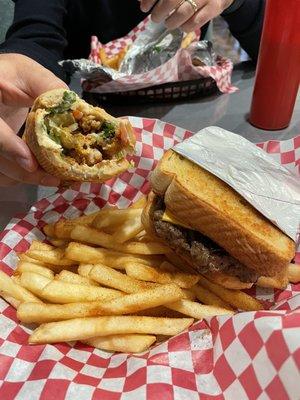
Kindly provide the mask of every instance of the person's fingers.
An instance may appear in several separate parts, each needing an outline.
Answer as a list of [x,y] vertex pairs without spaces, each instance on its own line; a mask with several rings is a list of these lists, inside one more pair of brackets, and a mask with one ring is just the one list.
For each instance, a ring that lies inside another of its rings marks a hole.
[[19,182],[16,181],[0,173],[0,187],[6,187],[13,186],[19,183]]
[[[192,17],[195,15],[195,11],[193,7],[188,1],[184,1],[166,20],[166,25],[168,29],[175,29],[180,27],[185,23]],[[198,8],[199,9],[203,8],[206,3],[206,0],[196,0]]]
[[29,172],[33,172],[38,168],[38,164],[30,150],[24,141],[16,135],[8,125],[0,118],[0,156],[4,157],[5,159],[10,160],[17,164],[22,168]]
[[53,73],[42,66],[36,62],[30,59],[31,64],[30,65],[31,71],[26,75],[23,73],[21,73],[21,77],[23,84],[24,92],[30,97],[28,98],[34,99],[43,93],[50,90],[60,88],[64,88],[68,89],[68,87],[65,82],[64,82],[53,74]]
[[150,11],[150,10],[154,5],[157,1],[158,0],[140,0],[140,5],[141,11],[146,12]]
[[34,100],[41,94],[49,90],[57,88],[68,88],[68,86],[51,72],[35,61],[26,56],[18,54],[0,54],[0,70],[7,79],[0,79],[0,103],[10,106],[27,107],[31,107]]
[[19,132],[25,121],[28,113],[28,108],[11,107],[0,104],[0,116],[5,123],[16,133]]
[[0,173],[13,180],[20,182],[37,185],[50,186],[59,186],[60,180],[56,177],[52,176],[48,174],[40,168],[33,172],[29,172],[20,167],[13,162],[6,159],[0,156]]
[[210,21],[214,16],[212,16],[210,9],[207,5],[201,9],[195,14],[187,21],[181,26],[181,29],[186,32],[190,32],[196,29],[196,28],[200,28]]
[[151,14],[151,18],[153,22],[158,23],[159,23],[167,19],[170,14],[174,11],[174,13],[177,13],[178,8],[181,8],[180,4],[184,4],[184,1],[180,0],[160,0],[155,6],[152,11]]

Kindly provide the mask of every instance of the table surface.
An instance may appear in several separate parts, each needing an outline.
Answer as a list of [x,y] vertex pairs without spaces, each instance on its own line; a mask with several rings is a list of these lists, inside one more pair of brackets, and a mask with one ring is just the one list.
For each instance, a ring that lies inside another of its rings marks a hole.
[[[249,111],[253,87],[255,71],[251,64],[247,63],[243,63],[236,66],[233,72],[232,81],[240,90],[232,95],[216,95],[201,99],[197,99],[180,103],[157,104],[129,106],[117,106],[109,107],[104,105],[107,111],[117,116],[132,115],[151,118],[157,118],[195,132],[212,125],[221,127],[243,136],[253,142],[259,142],[272,139],[283,140],[291,138],[300,134],[300,92],[297,99],[294,113],[292,121],[289,127],[283,131],[270,132],[257,129],[250,125],[247,121],[247,114]],[[55,192],[54,188],[35,187],[21,184],[15,187],[5,188],[0,188],[0,229],[3,229],[12,217],[17,213],[27,211],[34,202]],[[74,81],[71,86],[73,90],[79,91],[80,89],[78,82]]]

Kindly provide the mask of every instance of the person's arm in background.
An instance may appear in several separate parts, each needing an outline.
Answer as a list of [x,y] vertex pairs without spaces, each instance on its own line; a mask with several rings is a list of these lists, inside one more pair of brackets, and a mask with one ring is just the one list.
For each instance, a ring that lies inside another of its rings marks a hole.
[[66,33],[64,29],[64,19],[66,18],[67,0],[51,0],[47,1],[35,0],[15,0],[14,20],[7,33],[5,42],[0,45],[0,53],[15,53],[24,55],[29,57],[51,71],[61,79],[65,79],[64,73],[58,62],[63,56],[63,52],[67,44],[66,37]]
[[37,96],[46,91],[60,87],[67,87],[61,79],[65,78],[64,73],[57,63],[62,57],[66,42],[63,22],[66,12],[66,0],[60,0],[42,1],[38,0],[16,0],[14,20],[7,34],[6,41],[0,45],[0,186],[10,185],[20,182],[53,186],[59,185],[59,180],[45,173],[38,165],[36,160],[23,140],[16,135],[24,123],[28,110]]
[[231,6],[221,14],[228,24],[232,34],[239,42],[241,46],[247,53],[253,61],[257,60],[263,24],[265,5],[265,0],[235,0]]

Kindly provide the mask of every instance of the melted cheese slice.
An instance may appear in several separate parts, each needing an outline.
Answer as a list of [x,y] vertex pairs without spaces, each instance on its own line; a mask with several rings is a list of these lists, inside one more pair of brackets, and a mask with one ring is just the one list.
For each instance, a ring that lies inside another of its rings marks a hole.
[[165,211],[162,218],[163,221],[171,223],[174,225],[182,226],[183,227],[188,229],[192,229],[190,227],[181,222],[176,219],[172,213],[169,212],[171,211],[166,210]]

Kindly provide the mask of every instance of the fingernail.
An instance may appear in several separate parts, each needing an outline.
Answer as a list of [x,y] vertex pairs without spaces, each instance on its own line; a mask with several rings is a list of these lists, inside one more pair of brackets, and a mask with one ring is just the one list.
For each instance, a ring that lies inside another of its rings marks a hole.
[[40,184],[46,186],[51,186],[55,187],[59,186],[60,182],[60,180],[59,179],[55,177],[50,175],[46,175],[41,179]]
[[17,157],[19,158],[16,158],[16,162],[24,169],[29,172],[33,172],[35,169],[34,165],[33,165],[32,161],[26,158],[21,157]]

